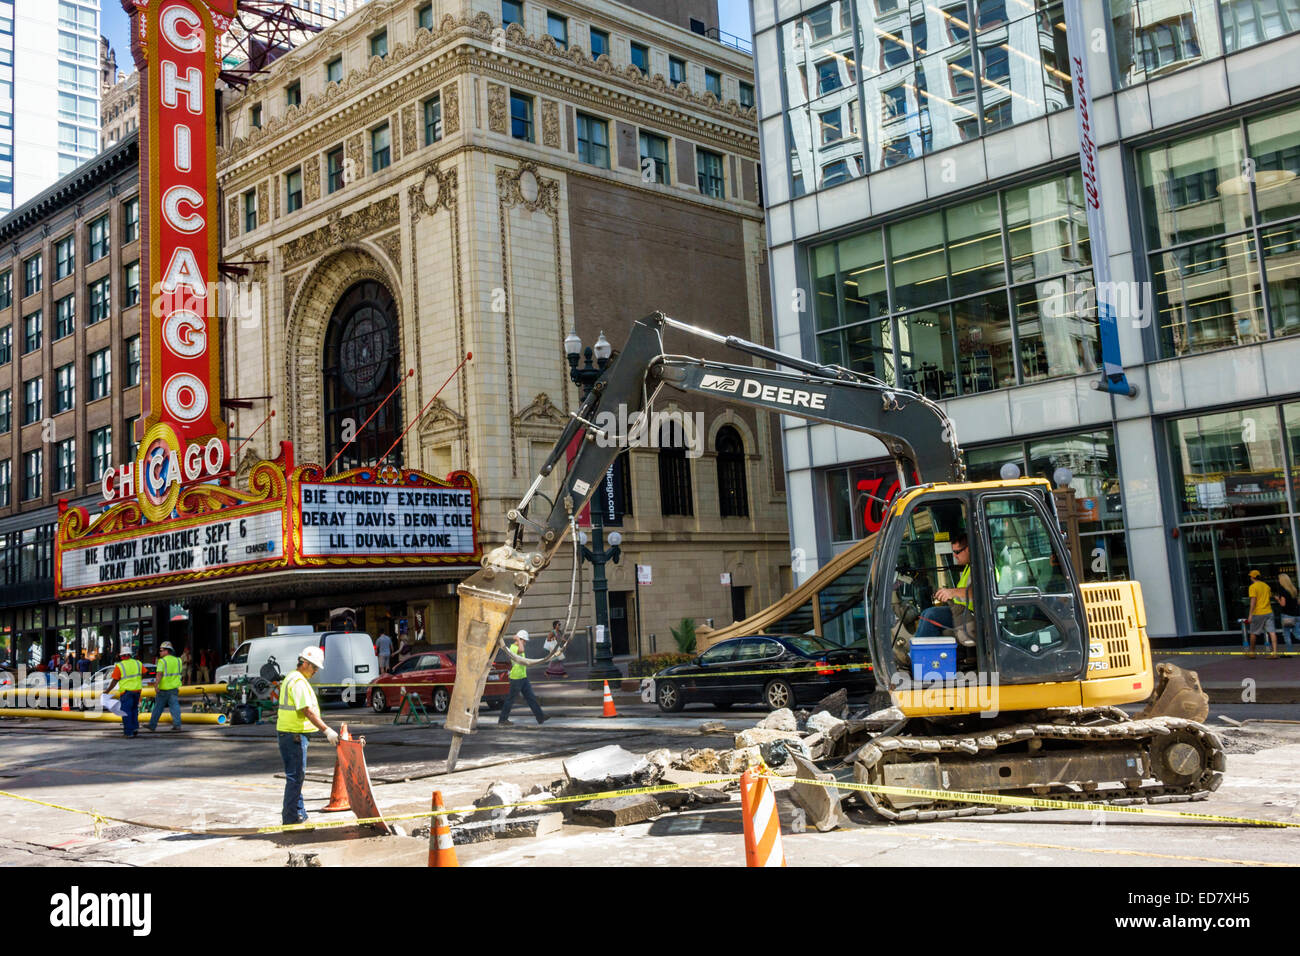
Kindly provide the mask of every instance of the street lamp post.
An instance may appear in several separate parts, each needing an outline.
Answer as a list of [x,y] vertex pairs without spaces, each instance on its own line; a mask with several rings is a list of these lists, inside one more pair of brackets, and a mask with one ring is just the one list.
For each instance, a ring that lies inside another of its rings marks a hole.
[[[591,507],[592,534],[591,547],[587,547],[585,534],[580,536],[582,557],[593,566],[593,595],[597,627],[603,626],[605,640],[597,645],[594,664],[588,675],[594,680],[620,679],[623,675],[613,663],[612,638],[609,620],[605,564],[610,561],[617,563],[621,553],[621,534],[616,531],[610,534],[610,549],[604,548],[603,507]],[[602,331],[593,346],[584,348],[576,332],[570,332],[564,342],[571,380],[581,389],[584,401],[605,370],[613,349]]]

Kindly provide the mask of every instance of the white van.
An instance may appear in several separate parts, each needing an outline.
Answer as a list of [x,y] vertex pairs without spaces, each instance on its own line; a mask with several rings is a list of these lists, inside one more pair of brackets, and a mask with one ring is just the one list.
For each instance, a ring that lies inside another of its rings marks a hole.
[[241,676],[259,676],[263,666],[273,659],[282,675],[286,675],[297,666],[298,656],[306,646],[317,645],[323,650],[325,666],[312,679],[313,685],[319,686],[318,695],[323,699],[341,699],[347,686],[352,684],[356,688],[348,702],[352,706],[362,706],[365,701],[365,687],[379,675],[378,662],[372,639],[366,633],[335,631],[318,632],[308,626],[281,626],[271,635],[246,641],[239,646],[229,663],[217,668],[214,676],[217,683]]

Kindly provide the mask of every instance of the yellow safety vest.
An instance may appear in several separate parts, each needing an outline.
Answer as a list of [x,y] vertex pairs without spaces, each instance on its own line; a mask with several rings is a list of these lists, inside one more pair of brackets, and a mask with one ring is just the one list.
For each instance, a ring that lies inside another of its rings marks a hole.
[[[963,569],[958,582],[958,588],[969,588],[971,576],[971,568],[967,564]],[[965,600],[955,598],[952,602],[956,605],[971,609],[973,606],[969,598]]]
[[309,681],[300,671],[294,670],[281,682],[276,731],[301,734],[314,732],[316,728],[304,717],[296,713],[300,709],[308,707],[318,709],[317,699],[314,690]]
[[119,661],[118,668],[121,675],[119,686],[123,692],[139,692],[142,688],[142,680],[143,668],[140,662],[132,658]]
[[170,654],[160,658],[158,665],[158,681],[157,686],[159,690],[168,690],[180,687],[182,682],[182,672],[180,659]]
[[[509,678],[513,680],[521,679],[527,677],[527,666],[521,663],[514,662],[509,672]],[[520,656],[526,656],[526,650],[518,640],[511,647],[512,652]]]

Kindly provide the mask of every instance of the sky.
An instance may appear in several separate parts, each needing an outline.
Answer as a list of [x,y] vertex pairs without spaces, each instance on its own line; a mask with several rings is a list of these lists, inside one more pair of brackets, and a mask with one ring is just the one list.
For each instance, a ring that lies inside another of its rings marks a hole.
[[[120,0],[101,0],[101,33],[106,36],[116,53],[118,68],[128,74],[133,68],[129,40],[129,20],[122,8]],[[749,0],[718,0],[721,31],[747,39],[751,37],[750,25]]]

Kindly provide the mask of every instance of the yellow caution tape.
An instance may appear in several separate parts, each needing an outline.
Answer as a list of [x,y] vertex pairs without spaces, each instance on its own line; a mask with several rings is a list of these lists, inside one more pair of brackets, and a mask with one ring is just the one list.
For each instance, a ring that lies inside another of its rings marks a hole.
[[[1248,651],[1183,651],[1163,650],[1152,648],[1153,656],[1241,656],[1268,659],[1272,655],[1262,654],[1253,654]],[[1276,657],[1300,657],[1300,652],[1281,652]]]
[[1277,821],[1161,809],[1152,806],[1123,805],[1092,802],[1078,802],[1036,797],[1028,797],[878,785],[784,777],[771,774],[763,774],[771,779],[838,789],[876,793],[894,796],[923,797],[931,799],[1001,806],[1022,806],[1032,809],[1097,811],[1156,816],[1221,823],[1231,823],[1274,828],[1300,828],[1300,822]]

